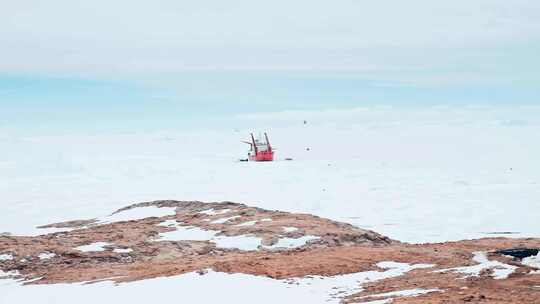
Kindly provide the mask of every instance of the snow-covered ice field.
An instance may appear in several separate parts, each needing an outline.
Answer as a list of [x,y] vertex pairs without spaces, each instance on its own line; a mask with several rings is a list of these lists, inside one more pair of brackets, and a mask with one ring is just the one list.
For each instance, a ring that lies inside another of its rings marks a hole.
[[[216,201],[234,201],[271,209],[308,213],[352,223],[406,242],[431,242],[483,237],[499,232],[516,232],[511,236],[540,236],[537,214],[540,209],[540,107],[515,108],[487,107],[449,108],[439,107],[411,110],[390,108],[358,109],[347,111],[301,112],[243,115],[201,130],[188,130],[103,134],[75,133],[36,135],[3,131],[0,136],[0,190],[1,196],[0,231],[18,234],[36,234],[35,226],[64,220],[96,218],[132,203],[160,199]],[[291,156],[295,161],[280,161],[272,163],[237,163],[238,158],[245,158],[247,146],[239,142],[249,135],[249,127],[258,130],[268,130],[279,160]]]
[[[117,209],[136,202],[164,199],[238,202],[270,209],[308,213],[354,224],[402,241],[420,243],[497,236],[540,236],[540,107],[431,107],[404,110],[390,107],[312,112],[290,112],[244,115],[221,120],[199,129],[94,133],[67,130],[59,134],[42,134],[0,129],[0,231],[16,234],[40,234],[36,226],[65,220],[99,218]],[[270,139],[277,149],[276,158],[292,157],[294,161],[279,161],[271,163],[249,163],[236,161],[246,157],[247,145],[241,143],[252,130],[269,131]],[[168,291],[180,292],[173,277],[129,284],[117,290],[136,290],[139,283],[162,287],[165,297]],[[220,282],[225,290],[232,290],[239,275],[220,281],[220,273],[205,277]],[[79,295],[79,288],[93,294],[92,289],[113,284],[101,284],[68,288]],[[1,291],[19,292],[15,285],[2,282]],[[263,278],[249,279],[251,290]],[[0,299],[0,303],[10,303],[10,295]],[[27,287],[35,291],[48,287]],[[51,303],[61,303],[56,297]]]

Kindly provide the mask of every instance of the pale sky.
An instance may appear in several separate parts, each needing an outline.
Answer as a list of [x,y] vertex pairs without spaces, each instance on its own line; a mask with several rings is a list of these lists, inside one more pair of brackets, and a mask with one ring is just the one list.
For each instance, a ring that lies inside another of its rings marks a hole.
[[540,2],[534,1],[512,0],[396,1],[280,1],[262,2],[241,0],[229,1],[125,1],[21,0],[2,5],[0,13],[0,38],[4,47],[0,66],[3,72],[58,73],[73,75],[126,76],[132,73],[189,71],[196,70],[233,70],[338,71],[389,72],[406,69],[446,68],[456,63],[476,60],[478,66],[487,65],[487,60],[496,60],[502,47],[516,54],[528,53],[528,49],[540,44]]
[[[254,111],[298,109],[310,107],[356,106],[363,103],[407,102],[434,103],[516,102],[539,103],[540,59],[540,2],[531,0],[375,1],[246,1],[180,1],[176,0],[138,1],[17,0],[4,2],[0,11],[0,101],[9,110],[24,102],[32,104],[46,103],[52,107],[72,102],[87,107],[121,99],[128,104],[154,101],[189,110],[203,104],[205,109],[230,107],[244,111],[251,106]],[[27,107],[16,113],[26,113]]]

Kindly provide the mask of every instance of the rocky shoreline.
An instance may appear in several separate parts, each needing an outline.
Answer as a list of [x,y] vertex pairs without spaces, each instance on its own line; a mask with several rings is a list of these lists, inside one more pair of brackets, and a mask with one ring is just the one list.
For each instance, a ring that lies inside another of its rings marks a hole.
[[404,265],[428,265],[424,267],[413,267],[398,275],[359,284],[355,292],[337,296],[344,303],[363,303],[373,301],[399,303],[540,303],[540,258],[532,257],[521,260],[497,253],[497,250],[519,247],[540,248],[540,239],[490,238],[445,243],[412,245],[393,240],[372,231],[311,215],[272,211],[230,202],[210,203],[191,201],[155,201],[131,205],[100,219],[77,220],[47,225],[40,227],[65,230],[33,237],[4,235],[0,236],[0,278],[20,279],[22,284],[91,283],[106,280],[125,282],[197,272],[204,275],[207,270],[230,273],[240,273],[292,281],[309,276],[333,277],[358,273],[384,271],[383,263],[400,263]]

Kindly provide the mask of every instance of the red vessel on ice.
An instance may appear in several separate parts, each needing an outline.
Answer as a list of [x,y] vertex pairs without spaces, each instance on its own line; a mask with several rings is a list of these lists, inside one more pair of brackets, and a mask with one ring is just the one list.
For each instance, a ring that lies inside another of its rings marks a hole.
[[264,141],[259,140],[254,138],[253,134],[251,132],[251,142],[243,142],[250,145],[250,150],[248,154],[249,161],[273,161],[274,157],[274,151],[269,141],[266,133],[264,133]]

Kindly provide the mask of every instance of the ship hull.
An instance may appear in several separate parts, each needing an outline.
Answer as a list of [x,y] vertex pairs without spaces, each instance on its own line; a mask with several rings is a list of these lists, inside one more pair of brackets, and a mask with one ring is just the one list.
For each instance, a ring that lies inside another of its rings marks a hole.
[[274,159],[274,152],[272,151],[264,151],[256,153],[256,155],[252,155],[249,157],[250,161],[259,161],[257,162],[264,161],[273,161]]

